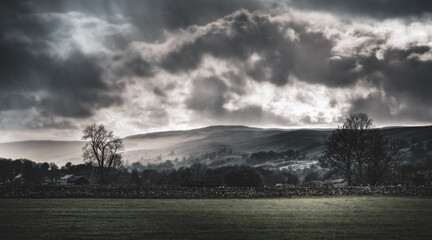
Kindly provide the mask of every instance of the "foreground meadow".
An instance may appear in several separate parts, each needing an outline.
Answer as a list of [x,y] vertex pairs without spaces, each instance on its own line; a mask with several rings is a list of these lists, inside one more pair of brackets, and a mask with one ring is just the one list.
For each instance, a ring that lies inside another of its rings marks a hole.
[[193,200],[157,199],[0,199],[0,239],[141,239],[145,238],[158,239],[350,239],[432,239],[432,197],[344,196],[342,197],[310,197],[274,199],[200,199]]

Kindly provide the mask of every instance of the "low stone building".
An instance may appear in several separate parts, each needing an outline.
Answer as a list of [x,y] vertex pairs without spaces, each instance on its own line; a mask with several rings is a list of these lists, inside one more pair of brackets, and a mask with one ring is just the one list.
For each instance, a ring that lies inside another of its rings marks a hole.
[[24,184],[25,181],[24,180],[23,174],[21,173],[20,173],[14,177],[13,182],[15,184]]
[[89,181],[85,178],[84,177],[72,174],[68,174],[59,179],[60,186],[61,185],[88,185],[89,183]]

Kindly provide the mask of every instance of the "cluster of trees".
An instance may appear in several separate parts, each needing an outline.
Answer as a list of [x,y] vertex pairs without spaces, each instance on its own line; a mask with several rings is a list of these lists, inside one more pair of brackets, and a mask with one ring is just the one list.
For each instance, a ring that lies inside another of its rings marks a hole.
[[[229,166],[217,168],[210,168],[201,164],[194,164],[189,167],[162,169],[156,168],[150,169],[138,164],[131,164],[131,166],[121,168],[111,172],[109,179],[107,184],[122,185],[163,185],[196,186],[196,183],[204,185],[209,184],[243,187],[247,186],[254,187],[265,185],[266,186],[271,186],[282,183],[295,185],[300,184],[317,183],[317,181],[324,181],[333,179],[338,177],[325,174],[316,167],[312,167],[301,172],[289,170],[272,170],[260,168],[254,168],[247,166]],[[15,177],[21,174],[25,184],[33,185],[42,184],[45,178],[59,178],[67,174],[74,174],[83,176],[93,183],[97,183],[99,178],[99,168],[90,163],[73,165],[70,162],[60,167],[53,163],[38,163],[25,159],[19,159],[15,160],[7,159],[0,159],[0,183],[4,184],[9,183],[13,184]],[[402,165],[399,170],[395,184],[399,183],[413,185],[425,185],[430,183],[431,177],[423,168],[419,168],[412,165]],[[132,166],[140,166],[144,168],[132,168]]]
[[[218,185],[225,184],[229,186],[258,186],[262,185],[264,179],[263,175],[270,176],[273,172],[260,169],[258,170],[247,166],[240,167],[236,166],[213,169],[208,168],[200,164],[195,164],[188,168],[183,168],[167,170],[144,169],[140,171],[127,168],[118,169],[110,174],[105,183],[109,184],[130,185],[187,185],[192,182],[215,183]],[[75,165],[69,162],[59,168],[55,163],[38,163],[25,159],[10,160],[12,159],[0,159],[0,183],[5,184],[9,183],[12,184],[16,183],[16,177],[21,176],[24,182],[18,182],[28,185],[38,185],[44,183],[46,178],[51,179],[53,178],[58,179],[63,176],[69,174],[74,174],[84,176],[92,182],[98,182],[99,176],[100,168],[90,163]]]
[[[166,163],[162,163],[163,168],[155,165],[144,166],[137,162],[128,166],[122,165],[122,167],[109,170],[105,169],[102,171],[110,173],[103,183],[105,184],[126,185],[174,185],[185,186],[196,182],[204,184],[210,183],[214,185],[241,186],[253,186],[255,187],[263,185],[271,186],[280,183],[299,184],[303,178],[305,182],[315,180],[321,179],[317,173],[313,169],[303,174],[307,174],[305,178],[290,170],[272,170],[260,168],[254,168],[247,166],[228,166],[216,168],[212,168],[199,163],[193,164],[189,167],[174,168],[171,162],[167,161]],[[0,158],[0,184],[14,184],[14,179],[19,175],[24,181],[19,183],[31,185],[36,185],[43,184],[45,180],[58,179],[67,174],[73,174],[83,176],[92,183],[100,183],[100,167],[90,162],[75,165],[69,162],[62,166],[59,166],[54,163],[38,163],[25,159],[18,159],[16,160]]]
[[255,187],[264,185],[267,186],[273,186],[277,184],[289,184],[294,185],[316,181],[325,180],[323,174],[315,168],[310,168],[299,171],[294,171],[286,169],[281,170],[273,169],[267,169],[259,167],[241,166],[236,165],[212,168],[198,163],[186,168],[184,167],[177,169],[166,170],[148,169],[141,170],[133,169],[131,173],[135,175],[133,184],[150,185],[187,185],[191,182],[212,183],[219,183],[227,186],[246,187]]
[[349,116],[342,125],[337,128],[328,139],[325,144],[323,155],[319,160],[321,167],[327,169],[330,176],[334,175],[343,177],[349,185],[384,185],[405,182],[407,175],[418,175],[420,171],[413,173],[414,167],[409,165],[403,166],[401,151],[401,143],[387,137],[383,136],[379,129],[374,127],[372,119],[363,113],[357,113]]
[[92,164],[84,164],[74,165],[69,162],[64,165],[60,167],[53,163],[37,163],[27,159],[16,159],[16,160],[0,158],[0,183],[13,183],[18,180],[25,184],[33,185],[42,184],[46,178],[51,179],[55,178],[57,179],[67,174],[75,174],[84,176],[89,179],[96,178],[93,168]]
[[248,165],[249,164],[260,164],[260,163],[272,161],[281,159],[286,160],[301,159],[301,155],[305,153],[298,152],[300,151],[296,150],[291,149],[283,152],[279,152],[269,151],[268,152],[262,151],[254,153],[253,152],[247,160]]

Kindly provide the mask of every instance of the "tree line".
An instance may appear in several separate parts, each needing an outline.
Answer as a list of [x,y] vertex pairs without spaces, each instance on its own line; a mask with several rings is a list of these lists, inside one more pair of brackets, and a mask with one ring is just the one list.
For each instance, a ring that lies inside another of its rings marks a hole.
[[[374,124],[372,119],[365,113],[356,113],[349,116],[342,125],[335,130],[326,141],[323,149],[323,153],[319,159],[319,164],[326,172],[324,177],[316,171],[308,174],[303,180],[319,180],[323,178],[342,178],[350,185],[382,185],[402,182],[402,177],[409,167],[403,165],[401,149],[402,144],[395,140],[384,136]],[[87,141],[83,148],[83,158],[85,162],[90,163],[98,168],[99,183],[109,183],[110,172],[123,165],[121,153],[124,149],[122,140],[102,125],[91,124],[84,129],[82,139]],[[252,168],[242,167],[224,173],[224,181],[247,179],[245,185],[258,185],[254,182],[262,182],[262,174]],[[260,152],[251,154],[246,163],[253,164],[280,158],[288,159],[301,159],[304,153],[294,150],[290,150],[283,152]],[[185,169],[179,169],[173,172],[180,176],[184,176],[194,171],[195,167]],[[432,176],[431,165],[425,173],[428,182]],[[159,174],[146,172],[143,177]],[[137,179],[138,173],[132,173]],[[285,184],[286,179],[279,179]],[[422,151],[414,151],[418,153]]]
[[[399,141],[383,136],[379,130],[374,125],[372,119],[363,113],[350,115],[326,140],[322,155],[319,159],[319,167],[314,165],[301,171],[256,168],[249,166],[231,166],[219,167],[211,165],[206,166],[191,160],[188,167],[176,168],[171,161],[144,166],[139,163],[125,164],[122,158],[123,145],[122,140],[102,125],[91,124],[84,129],[82,139],[86,141],[83,147],[83,164],[74,165],[69,163],[59,167],[54,163],[38,163],[25,159],[0,159],[0,183],[12,183],[19,174],[26,184],[42,184],[46,178],[58,178],[66,174],[76,174],[85,177],[93,183],[105,184],[142,185],[180,185],[214,183],[223,184],[230,186],[253,186],[281,184],[295,184],[318,181],[328,181],[343,178],[348,185],[377,185],[406,184],[423,185],[430,184],[432,177],[432,159],[425,150],[422,142],[412,145],[411,157],[426,159],[426,165],[415,165],[403,162],[401,149],[409,145],[403,141]],[[246,163],[251,165],[277,159],[299,159],[305,154],[295,150],[288,150],[284,152],[261,152],[253,153],[246,158]],[[212,152],[208,157],[216,159]],[[230,148],[222,151],[232,151]]]
[[[319,171],[316,167],[308,169],[303,173],[287,170],[273,170],[261,168],[255,168],[248,166],[229,166],[213,168],[198,163],[187,167],[165,169],[139,168],[131,168],[134,164],[110,171],[109,181],[104,184],[121,185],[127,185],[142,186],[149,185],[202,186],[217,186],[222,185],[238,187],[246,187],[273,186],[277,184],[288,184],[292,185],[303,184],[325,184],[330,183],[339,177]],[[82,176],[88,179],[91,183],[95,184],[99,183],[99,167],[89,163],[77,164],[75,165],[69,162],[62,166],[58,166],[54,163],[38,163],[25,159],[0,159],[0,184],[17,184],[13,179],[21,174],[23,182],[18,184],[37,185],[44,184],[46,178],[51,179],[55,178],[57,179],[68,174],[74,174]],[[396,175],[394,184],[421,185],[427,185],[431,179],[427,176],[427,171],[423,168],[412,165],[402,165]]]

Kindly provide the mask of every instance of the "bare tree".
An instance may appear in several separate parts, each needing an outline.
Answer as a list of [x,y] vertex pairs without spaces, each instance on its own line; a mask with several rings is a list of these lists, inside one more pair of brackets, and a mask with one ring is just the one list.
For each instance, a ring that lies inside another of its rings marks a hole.
[[330,174],[343,175],[349,185],[367,183],[375,185],[389,179],[400,158],[399,150],[392,140],[383,136],[378,129],[373,126],[373,120],[363,113],[351,114],[345,121],[342,126],[338,127],[327,140],[324,147],[324,154],[319,158],[320,165],[324,168],[328,169]]
[[83,132],[82,139],[87,141],[83,147],[83,157],[85,162],[90,162],[99,168],[99,178],[100,182],[107,182],[110,171],[119,167],[122,165],[122,158],[121,153],[124,149],[122,141],[119,137],[115,136],[112,131],[108,131],[103,125],[96,125],[94,122],[93,124],[86,126]]
[[367,150],[370,145],[369,141],[376,138],[379,133],[374,127],[373,120],[369,118],[367,114],[363,113],[358,113],[356,114],[352,114],[347,118],[342,127],[345,131],[343,132],[347,135],[346,137],[349,144],[349,149],[352,153],[352,158],[354,166],[354,175],[356,182],[365,182],[365,174],[368,156],[368,150]]

